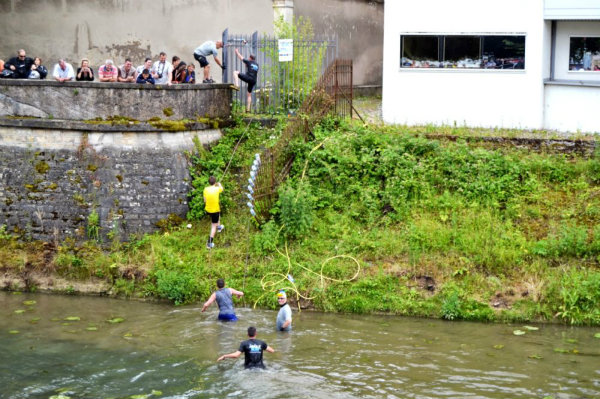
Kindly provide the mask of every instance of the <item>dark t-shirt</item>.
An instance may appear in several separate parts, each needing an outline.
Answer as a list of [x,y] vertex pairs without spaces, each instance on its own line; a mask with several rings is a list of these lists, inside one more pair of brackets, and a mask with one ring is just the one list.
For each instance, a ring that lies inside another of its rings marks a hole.
[[258,64],[254,61],[247,59],[243,59],[244,64],[247,66],[247,72],[246,74],[251,78],[256,81],[259,68]]
[[240,343],[239,351],[244,353],[245,357],[245,362],[244,364],[245,368],[265,368],[262,360],[263,356],[263,350],[266,350],[267,344],[263,341],[255,339],[249,339]]

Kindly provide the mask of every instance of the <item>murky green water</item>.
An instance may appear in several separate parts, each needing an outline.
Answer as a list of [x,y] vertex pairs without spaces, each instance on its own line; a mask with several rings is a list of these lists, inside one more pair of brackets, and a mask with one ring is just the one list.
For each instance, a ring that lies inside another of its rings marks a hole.
[[[600,398],[600,339],[594,337],[600,329],[539,325],[537,331],[526,330],[522,325],[496,325],[376,316],[347,316],[304,312],[294,315],[294,330],[290,335],[274,331],[275,311],[238,309],[239,322],[225,324],[216,321],[216,309],[200,314],[200,306],[183,307],[99,298],[0,293],[0,398],[47,398],[60,392],[72,398],[128,398],[134,395],[146,395],[150,398],[518,398]],[[214,362],[219,355],[235,351],[250,325],[256,325],[259,337],[277,350],[274,354],[265,354],[266,371],[243,370],[243,359]],[[106,322],[117,317],[125,319],[119,323]],[[518,329],[527,332],[519,337],[512,332]],[[65,321],[68,316],[80,317],[75,321]],[[29,300],[37,301],[32,305],[23,304]]]

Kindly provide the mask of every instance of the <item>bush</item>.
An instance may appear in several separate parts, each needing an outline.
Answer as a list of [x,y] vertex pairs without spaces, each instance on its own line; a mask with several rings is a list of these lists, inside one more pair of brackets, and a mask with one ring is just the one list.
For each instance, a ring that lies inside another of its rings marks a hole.
[[177,305],[190,302],[197,297],[197,284],[195,276],[190,271],[182,270],[167,270],[163,269],[155,272],[154,275],[156,292],[160,298],[165,298],[171,300]]
[[312,224],[313,219],[314,203],[309,185],[300,183],[297,188],[293,188],[291,184],[287,184],[279,191],[279,199],[277,205],[279,212],[279,220],[282,227],[283,234],[289,238],[298,238],[304,236],[309,230]]
[[490,308],[488,304],[482,303],[470,298],[459,288],[455,284],[450,284],[444,288],[441,294],[442,298],[441,317],[448,320],[456,320],[460,319],[464,320],[481,321],[490,321],[495,318],[494,311]]
[[596,325],[600,323],[600,309],[598,305],[600,302],[600,272],[595,270],[587,269],[584,268],[580,270],[574,269],[559,271],[550,285],[545,301],[555,312],[558,317],[571,324],[585,324]]

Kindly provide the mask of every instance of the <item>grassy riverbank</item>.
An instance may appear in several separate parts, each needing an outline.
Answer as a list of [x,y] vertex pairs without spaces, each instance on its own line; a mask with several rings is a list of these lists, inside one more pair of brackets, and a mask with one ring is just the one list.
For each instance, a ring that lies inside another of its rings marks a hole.
[[[375,312],[469,320],[552,320],[576,324],[600,325],[600,153],[590,157],[544,153],[474,141],[425,138],[423,128],[366,126],[328,120],[314,131],[314,141],[290,143],[296,157],[290,178],[280,190],[280,200],[273,210],[273,220],[259,228],[250,221],[243,195],[241,169],[249,164],[258,147],[273,145],[281,130],[242,125],[229,131],[224,139],[209,151],[201,150],[192,157],[196,166],[193,197],[190,202],[190,220],[165,222],[163,232],[131,240],[128,244],[88,242],[82,245],[71,243],[23,243],[1,230],[0,267],[7,272],[30,277],[29,288],[35,289],[34,274],[60,276],[70,281],[101,281],[109,284],[108,292],[129,296],[150,296],[182,303],[207,299],[217,277],[225,277],[229,286],[245,291],[244,304],[265,307],[276,307],[273,290],[286,287],[303,307],[332,311],[364,313]],[[210,222],[202,216],[201,193],[209,174],[221,175],[239,138],[244,137],[232,161],[230,172],[224,179],[223,212],[225,231],[218,236],[213,251],[204,249]],[[469,137],[469,129],[452,128],[457,137]]]

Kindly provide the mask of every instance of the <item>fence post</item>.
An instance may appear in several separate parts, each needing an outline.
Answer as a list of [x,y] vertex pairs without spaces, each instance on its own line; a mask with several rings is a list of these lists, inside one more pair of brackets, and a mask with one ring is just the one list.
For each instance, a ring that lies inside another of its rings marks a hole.
[[[223,42],[222,53],[223,57],[222,62],[227,66],[229,65],[228,54],[228,46],[225,45],[228,44],[229,35],[228,32],[228,28],[227,28],[223,31],[222,36],[222,44]],[[227,73],[227,69],[223,69],[222,72],[222,80],[223,84],[228,82]]]

